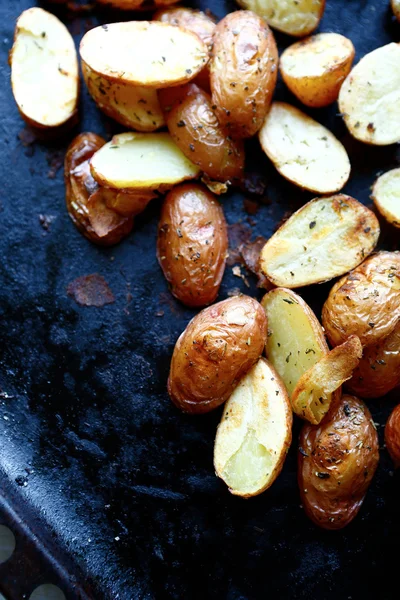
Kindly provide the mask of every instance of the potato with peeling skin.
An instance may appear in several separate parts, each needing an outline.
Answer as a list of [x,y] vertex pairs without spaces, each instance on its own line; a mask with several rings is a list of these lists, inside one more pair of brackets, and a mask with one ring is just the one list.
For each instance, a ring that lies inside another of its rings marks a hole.
[[292,438],[292,413],[288,396],[284,385],[274,368],[262,357],[240,382],[225,405],[221,421],[218,427],[214,447],[214,465],[216,473],[227,485],[232,494],[247,498],[260,494],[271,486],[281,472]]
[[377,178],[373,186],[371,196],[377,209],[384,218],[395,227],[400,228],[400,167],[389,171]]
[[329,197],[314,199],[302,207],[289,218],[267,242],[260,255],[260,266],[262,271],[273,284],[293,288],[322,282],[344,274],[361,263],[364,258],[373,251],[378,241],[380,230],[378,220],[370,210],[353,198],[342,194]]
[[237,0],[238,4],[243,8],[253,11],[265,19],[271,27],[290,35],[298,37],[302,37],[308,35],[317,28],[324,12],[325,4],[325,0]]
[[204,309],[193,318],[176,343],[172,358],[168,383],[168,392],[173,403],[184,412],[198,414],[209,412],[225,402],[243,377],[258,360],[264,349],[267,327],[267,322],[264,310],[258,302],[247,295],[232,297]]
[[172,294],[180,301],[188,306],[195,307],[205,306],[215,301],[225,269],[228,247],[227,227],[222,208],[211,193],[203,186],[193,183],[178,185],[166,196],[161,212],[158,230],[157,257],[164,275],[170,285]]
[[385,429],[385,441],[386,447],[397,469],[400,465],[400,403],[393,410],[386,424]]
[[377,467],[379,459],[379,447],[377,433],[368,408],[354,396],[344,395],[340,401],[335,403],[320,425],[305,424],[300,435],[298,461],[298,480],[302,504],[308,517],[317,525],[325,529],[334,530],[341,529],[350,523],[359,511]]

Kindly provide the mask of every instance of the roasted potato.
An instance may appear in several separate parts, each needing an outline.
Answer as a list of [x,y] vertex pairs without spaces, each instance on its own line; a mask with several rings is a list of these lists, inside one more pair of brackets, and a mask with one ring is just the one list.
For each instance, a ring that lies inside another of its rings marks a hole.
[[354,370],[352,378],[346,384],[346,388],[352,393],[363,398],[377,398],[385,395],[400,384],[400,321],[391,333],[377,344],[364,349],[363,356],[357,368]]
[[199,10],[178,6],[180,7],[166,8],[161,9],[154,14],[153,20],[184,28],[189,30],[198,35],[206,45],[209,51],[211,51],[213,43],[213,36],[216,25],[215,19],[211,16]]
[[374,145],[388,145],[400,141],[400,70],[398,66],[400,62],[400,43],[390,43],[365,55],[352,70],[343,83],[339,95],[339,108],[348,129],[355,138],[363,142]]
[[166,191],[174,185],[188,179],[195,179],[199,173],[199,168],[188,160],[174,142],[168,133],[135,133],[131,132],[117,135],[94,154],[90,162],[91,171],[94,178],[100,185],[120,190],[131,191],[143,190],[147,192],[154,190]]
[[340,401],[336,402],[320,425],[305,424],[300,434],[298,462],[298,479],[302,503],[309,518],[320,527],[331,530],[340,529],[349,524],[358,513],[377,467],[379,456],[378,436],[368,408],[354,396],[344,395]]
[[259,137],[262,148],[281,175],[293,183],[310,191],[322,194],[332,193],[340,190],[346,183],[350,174],[350,162],[346,150],[329,130],[293,106],[282,102],[274,102],[271,107],[259,132]]
[[363,205],[349,196],[341,194],[312,200],[292,215],[267,242],[260,255],[260,266],[262,271],[273,284],[294,288],[326,281],[343,274],[360,264],[365,257],[373,251],[377,243],[380,230],[378,221],[373,213]]
[[351,40],[337,33],[320,33],[289,46],[280,57],[280,70],[283,78],[290,91],[304,104],[311,107],[324,107],[335,101],[338,97],[341,85],[350,71],[354,57],[355,50]]
[[333,398],[333,393],[340,389],[342,384],[350,378],[362,355],[362,348],[359,337],[352,335],[344,343],[330,351],[326,356],[324,356],[303,375],[298,382],[291,396],[291,403],[293,410],[297,415],[313,424],[319,424],[328,412]]
[[226,403],[216,436],[214,450],[214,465],[216,474],[226,483],[231,493],[246,498],[260,494],[272,485],[281,471],[292,440],[292,413],[287,393],[284,385],[276,371],[265,359],[261,358],[242,379]]
[[73,39],[64,24],[56,17],[43,9],[34,7],[23,12],[17,20],[13,46],[10,53],[11,77],[12,90],[21,116],[29,125],[42,129],[58,127],[72,120],[77,111],[79,91],[79,76],[77,55]]
[[232,297],[204,309],[193,318],[177,341],[173,354],[168,382],[169,395],[176,406],[186,412],[195,414],[209,412],[227,400],[241,379],[258,360],[264,349],[267,326],[265,312],[259,303],[250,297],[244,295]]
[[200,72],[208,60],[208,51],[206,46],[197,35],[186,29],[155,21],[132,21],[99,26],[90,30],[83,37],[80,46],[81,59],[92,71],[105,78],[120,84],[124,83],[146,87],[159,88],[172,86],[188,82]]
[[197,307],[211,304],[216,299],[224,272],[228,247],[227,227],[222,208],[211,193],[203,186],[193,183],[187,183],[175,187],[167,196],[163,205],[158,229],[157,255],[159,263],[175,297],[188,306]]
[[343,343],[350,335],[357,335],[364,347],[375,345],[391,333],[400,320],[400,252],[386,252],[382,251],[365,260],[362,264],[339,280],[332,288],[322,310],[322,322],[329,340],[333,346]]
[[385,173],[379,177],[378,177],[373,186],[371,196],[377,209],[384,218],[395,227],[400,228],[400,168],[396,168]]
[[253,11],[265,19],[271,27],[293,36],[300,37],[308,35],[314,31],[318,26],[323,14],[325,6],[325,0],[237,0],[238,4],[243,8]]
[[210,80],[212,100],[219,121],[232,138],[247,138],[252,136],[260,129],[272,99],[276,84],[278,64],[278,56],[276,44],[272,33],[264,20],[251,11],[237,11],[228,15],[215,26],[213,55],[210,61]]
[[170,134],[177,145],[186,157],[195,164],[213,180],[225,182],[238,180],[243,174],[245,156],[243,144],[240,140],[235,141],[230,138],[220,124],[213,108],[210,96],[193,83],[185,86],[161,90],[159,94],[161,105],[165,112],[165,117]]
[[102,188],[102,194],[108,208],[109,208],[123,216],[135,216],[143,212],[150,200],[157,197],[157,194],[150,192],[136,192],[126,193],[115,190],[104,188]]
[[391,0],[391,5],[393,12],[393,13],[399,22],[400,22],[400,0]]
[[385,441],[386,447],[397,469],[400,465],[400,405],[397,405],[393,410],[386,424],[385,429]]

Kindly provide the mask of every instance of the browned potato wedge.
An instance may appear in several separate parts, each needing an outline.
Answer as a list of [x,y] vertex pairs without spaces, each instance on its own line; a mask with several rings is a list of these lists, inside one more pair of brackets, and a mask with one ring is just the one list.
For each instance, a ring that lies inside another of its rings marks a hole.
[[13,45],[10,56],[12,91],[21,115],[28,124],[42,129],[62,126],[76,114],[79,94],[79,77],[77,56],[73,39],[64,24],[52,14],[42,9],[34,7],[23,12],[17,20]]
[[385,429],[385,443],[388,451],[397,469],[400,465],[400,405],[397,405],[393,410],[386,424]]
[[288,396],[284,385],[275,370],[265,359],[261,358],[241,380],[227,402],[216,435],[214,450],[214,464],[216,473],[227,485],[232,494],[247,498],[260,494],[271,486],[281,472],[292,438],[292,413]]
[[301,377],[328,353],[328,346],[321,325],[311,309],[302,298],[290,289],[276,288],[265,295],[261,303],[267,315],[268,329],[266,344],[266,356],[282,378],[290,396]]
[[350,174],[350,163],[346,150],[329,130],[293,106],[282,102],[274,102],[269,110],[259,134],[260,143],[262,148],[281,175],[296,185],[313,192],[324,194],[332,193],[340,190],[346,183]]
[[213,57],[210,61],[210,80],[213,104],[220,123],[233,138],[247,138],[252,136],[260,129],[272,99],[276,84],[278,64],[278,56],[276,44],[273,35],[265,21],[251,11],[237,11],[229,14],[217,24],[214,35]]
[[342,85],[339,95],[339,109],[350,132],[356,139],[369,144],[378,145],[388,145],[400,141],[400,70],[398,66],[400,62],[400,44],[390,43],[365,55],[352,70]]
[[103,146],[91,159],[91,171],[94,178],[100,185],[120,190],[130,191],[141,190],[168,190],[174,185],[188,179],[195,179],[199,173],[199,169],[187,159],[174,142],[168,133],[123,133],[113,137],[111,141]]
[[211,193],[203,186],[192,182],[175,187],[167,196],[163,205],[158,230],[157,257],[165,277],[170,285],[172,294],[186,305],[195,307],[208,305],[215,301],[224,272],[228,247],[227,227],[222,208]]
[[329,340],[333,346],[343,343],[350,335],[357,335],[364,347],[374,345],[389,335],[400,321],[400,252],[386,252],[382,251],[365,260],[362,264],[339,280],[332,288],[322,310],[322,322]]
[[329,105],[337,99],[343,81],[350,71],[354,57],[355,51],[351,40],[337,33],[320,33],[289,46],[282,54],[280,60],[280,69],[283,79],[290,90],[304,104],[311,107],[321,107]]
[[398,21],[400,22],[400,0],[391,0],[391,6],[394,14]]
[[395,227],[400,228],[400,168],[396,168],[385,173],[379,177],[378,177],[373,186],[371,196],[377,209],[384,218]]
[[330,351],[327,355],[323,357],[300,378],[291,396],[291,402],[293,410],[297,415],[313,424],[319,424],[328,412],[332,401],[332,394],[338,390],[344,382],[350,378],[362,355],[362,347],[358,336],[351,336],[344,343]]
[[323,282],[343,274],[355,267],[376,247],[380,231],[379,223],[374,214],[368,208],[349,196],[341,194],[312,200],[292,215],[267,242],[260,256],[261,271],[275,284],[292,288]]
[[160,107],[156,90],[149,88],[127,84],[113,82],[95,73],[84,63],[82,63],[82,70],[85,82],[89,92],[99,108],[108,116],[125,126],[143,132],[151,132],[156,130],[165,125],[164,117]]
[[208,51],[206,46],[197,35],[186,29],[155,21],[131,21],[100,26],[88,31],[84,36],[80,45],[81,58],[92,71],[114,82],[131,84],[146,87],[161,88],[185,83],[196,77],[208,60]]
[[340,401],[335,403],[326,417],[320,425],[305,424],[300,434],[298,462],[298,479],[302,503],[309,518],[317,525],[325,529],[335,530],[343,528],[352,521],[359,511],[378,464],[379,454],[378,436],[368,408],[354,396],[344,395]]
[[244,295],[230,298],[204,309],[193,318],[177,341],[172,358],[168,384],[169,395],[176,406],[186,412],[196,414],[209,412],[227,400],[241,379],[258,360],[264,349],[267,326],[265,312],[259,303],[250,297]]
[[325,0],[237,0],[238,4],[243,8],[251,10],[258,14],[266,20],[271,27],[293,36],[300,37],[308,35],[314,31],[318,26],[323,14],[325,6]]
[[363,398],[377,398],[385,395],[400,384],[400,322],[389,335],[377,344],[364,349],[363,356],[357,368],[354,370],[352,378],[347,382],[346,386],[349,391]]

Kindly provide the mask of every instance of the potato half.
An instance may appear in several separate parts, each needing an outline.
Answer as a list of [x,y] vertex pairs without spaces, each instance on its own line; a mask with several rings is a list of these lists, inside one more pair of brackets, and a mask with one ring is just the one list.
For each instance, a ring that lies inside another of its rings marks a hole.
[[209,50],[211,50],[213,42],[213,36],[216,25],[215,19],[211,16],[199,10],[178,6],[180,7],[164,8],[156,12],[153,16],[153,20],[188,29],[198,35],[206,45]]
[[274,102],[271,107],[259,132],[259,137],[262,148],[281,175],[293,183],[303,188],[316,193],[326,194],[338,191],[346,184],[350,174],[350,160],[344,147],[329,130],[293,106],[282,102]]
[[350,132],[355,138],[363,142],[374,145],[388,145],[400,141],[400,43],[390,43],[365,55],[352,70],[342,85],[339,95],[339,109]]
[[263,17],[271,27],[293,36],[300,37],[308,35],[314,31],[318,26],[323,14],[325,6],[325,0],[237,0],[238,4],[243,8],[253,11]]
[[262,271],[275,285],[293,288],[323,282],[343,274],[360,264],[365,257],[372,252],[377,243],[380,230],[378,220],[370,210],[356,200],[343,194],[312,200],[292,215],[267,242],[260,255],[260,266]]
[[174,142],[168,133],[123,133],[113,137],[111,141],[103,146],[91,159],[91,171],[94,178],[100,185],[121,190],[165,190],[182,181],[195,178],[199,173],[199,168],[188,160]]
[[217,430],[214,449],[214,465],[216,473],[227,485],[232,494],[247,498],[260,494],[272,485],[281,471],[292,440],[292,413],[288,396],[284,385],[276,371],[265,359],[261,358],[241,381],[230,397],[225,406],[221,421]]
[[77,55],[73,39],[64,24],[52,14],[40,8],[32,8],[23,12],[17,20],[13,45],[10,56],[12,90],[21,115],[30,125],[40,128],[48,128],[57,127],[69,121],[76,114],[79,91],[79,76]]
[[329,105],[337,99],[342,83],[350,71],[354,57],[355,51],[351,40],[337,33],[320,33],[289,46],[282,54],[280,60],[280,69],[283,79],[290,90],[304,104],[311,107],[321,107]]
[[396,168],[385,173],[379,177],[378,177],[373,186],[371,198],[372,198],[377,209],[384,218],[395,227],[400,228],[400,168]]
[[196,77],[208,60],[208,51],[206,46],[197,35],[186,29],[159,22],[133,21],[122,23],[114,23],[97,27],[87,32],[81,41],[80,52],[82,60],[96,73],[115,82],[132,84],[146,87],[161,88],[185,83]]
[[400,22],[400,0],[391,0],[391,6],[394,14],[398,21]]

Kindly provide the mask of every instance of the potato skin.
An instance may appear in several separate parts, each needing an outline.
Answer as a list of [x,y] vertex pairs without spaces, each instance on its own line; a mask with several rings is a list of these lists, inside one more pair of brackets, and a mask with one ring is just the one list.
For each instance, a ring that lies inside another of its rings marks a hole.
[[369,410],[360,400],[353,396],[345,395],[335,404],[320,425],[305,424],[300,434],[298,462],[298,480],[301,498],[306,514],[317,525],[325,529],[334,530],[344,528],[358,513],[379,461],[378,438]]
[[387,252],[383,251],[371,256],[360,265],[342,278],[334,285],[322,309],[322,322],[331,345],[335,346],[343,342],[352,334],[358,335],[363,347],[375,345],[393,331],[400,319],[400,252]]
[[388,451],[397,469],[400,465],[400,403],[393,410],[386,424],[385,429],[385,443]]
[[218,23],[214,35],[213,57],[210,62],[210,79],[212,95],[212,102],[216,107],[216,113],[219,120],[233,138],[247,138],[253,136],[261,127],[272,99],[276,84],[278,64],[278,54],[274,37],[266,22],[252,11],[236,11],[228,15]]
[[172,358],[168,384],[168,391],[171,399],[177,407],[188,413],[197,414],[209,412],[226,401],[240,380],[258,360],[264,349],[267,327],[265,312],[259,303],[250,297],[244,295],[226,299],[203,310],[193,318],[177,341]]

